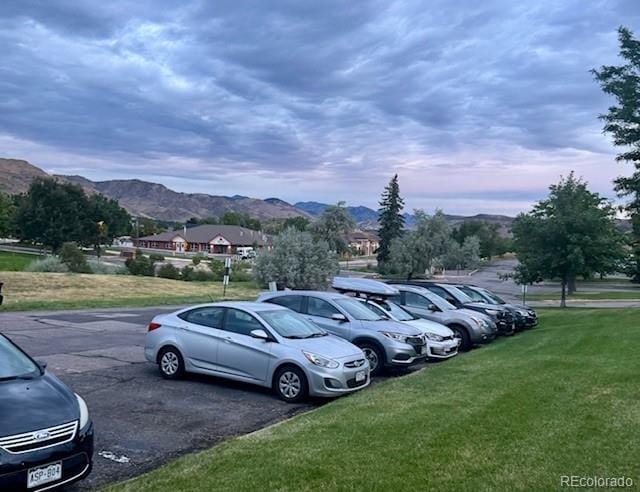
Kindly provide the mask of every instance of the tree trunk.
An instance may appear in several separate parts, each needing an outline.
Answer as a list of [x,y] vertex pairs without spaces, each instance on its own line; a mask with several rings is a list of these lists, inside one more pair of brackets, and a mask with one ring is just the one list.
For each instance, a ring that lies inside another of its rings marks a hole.
[[568,278],[568,285],[567,283],[568,289],[568,294],[570,295],[576,292],[577,289],[576,284],[576,276],[571,274]]
[[561,294],[561,302],[560,307],[562,308],[566,308],[566,297],[567,283],[567,279],[563,277],[562,281]]

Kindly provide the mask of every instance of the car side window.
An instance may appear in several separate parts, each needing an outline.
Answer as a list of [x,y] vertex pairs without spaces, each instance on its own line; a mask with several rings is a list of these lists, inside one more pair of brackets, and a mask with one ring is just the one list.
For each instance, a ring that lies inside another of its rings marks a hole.
[[431,304],[429,300],[422,296],[418,294],[411,292],[405,292],[405,299],[406,305],[419,308],[428,309],[429,305]]
[[224,315],[224,308],[220,307],[204,307],[202,308],[198,308],[179,314],[179,317],[187,322],[218,329],[222,328],[222,322]]
[[434,293],[443,298],[455,306],[455,305],[459,304],[457,300],[457,299],[444,289],[440,287],[434,286],[430,286],[429,289],[430,290]]
[[266,302],[283,306],[297,312],[302,312],[303,300],[303,296],[297,295],[287,295],[283,296],[280,296],[269,299]]
[[228,309],[228,310],[224,325],[224,330],[226,331],[249,336],[251,331],[260,329],[264,331],[264,327],[258,320],[248,313],[235,309]]
[[310,315],[322,317],[327,318],[331,318],[335,314],[340,314],[339,310],[326,301],[322,299],[314,297],[309,297],[308,302],[307,313]]

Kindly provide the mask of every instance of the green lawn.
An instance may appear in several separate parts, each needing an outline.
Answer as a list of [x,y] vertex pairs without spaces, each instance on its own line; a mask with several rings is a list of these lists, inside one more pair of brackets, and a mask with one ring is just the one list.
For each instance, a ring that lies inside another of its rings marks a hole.
[[390,379],[359,393],[338,400],[276,426],[181,459],[131,481],[109,487],[108,491],[295,490],[470,490],[546,491],[559,489],[561,475],[608,476],[628,476],[640,483],[640,310],[543,310],[539,327],[404,377]]
[[[636,290],[614,291],[587,291],[583,292],[579,291],[567,297],[567,300],[640,300],[640,287]],[[554,292],[552,293],[545,293],[527,294],[527,300],[560,300],[561,294]]]
[[231,282],[224,296],[222,282],[189,282],[152,277],[146,277],[126,275],[77,274],[65,273],[5,272],[0,272],[0,282],[4,282],[4,304],[0,307],[0,311],[10,311],[129,307],[190,304],[224,299],[255,299],[260,291],[253,282]]
[[32,262],[38,259],[39,255],[2,251],[0,251],[0,272],[5,271],[22,271]]

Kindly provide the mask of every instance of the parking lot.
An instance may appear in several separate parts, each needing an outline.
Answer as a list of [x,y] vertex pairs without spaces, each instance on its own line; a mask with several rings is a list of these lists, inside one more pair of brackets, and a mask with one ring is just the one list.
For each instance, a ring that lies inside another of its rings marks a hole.
[[267,390],[252,386],[208,377],[192,376],[180,381],[162,380],[155,366],[144,361],[142,352],[147,323],[155,315],[172,309],[147,309],[38,313],[0,313],[0,331],[11,338],[38,360],[47,362],[47,367],[87,400],[96,429],[96,447],[94,471],[89,478],[76,487],[81,490],[137,475],[190,451],[206,448],[227,438],[248,433],[318,405],[319,401],[293,405],[281,401]]

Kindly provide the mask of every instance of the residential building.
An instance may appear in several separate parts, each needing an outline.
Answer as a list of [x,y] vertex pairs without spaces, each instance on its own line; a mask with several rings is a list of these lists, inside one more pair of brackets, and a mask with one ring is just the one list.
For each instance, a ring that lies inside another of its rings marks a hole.
[[133,240],[136,247],[148,249],[168,250],[180,253],[188,253],[235,254],[239,248],[253,247],[258,249],[267,248],[271,243],[269,236],[261,232],[234,225],[211,225],[207,224],[180,230],[169,231]]

